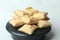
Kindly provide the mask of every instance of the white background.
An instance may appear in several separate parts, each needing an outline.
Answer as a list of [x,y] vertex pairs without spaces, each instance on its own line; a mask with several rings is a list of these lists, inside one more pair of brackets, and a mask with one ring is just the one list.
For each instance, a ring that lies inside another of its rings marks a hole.
[[8,21],[9,20],[12,18],[13,12],[14,10],[19,9],[23,9],[29,6],[30,6],[39,10],[46,11],[50,14],[47,15],[50,17],[50,21],[52,24],[52,28],[51,32],[47,34],[46,40],[60,40],[60,0],[0,0],[0,40],[13,40],[11,37],[10,33],[7,32],[6,28],[6,24]]

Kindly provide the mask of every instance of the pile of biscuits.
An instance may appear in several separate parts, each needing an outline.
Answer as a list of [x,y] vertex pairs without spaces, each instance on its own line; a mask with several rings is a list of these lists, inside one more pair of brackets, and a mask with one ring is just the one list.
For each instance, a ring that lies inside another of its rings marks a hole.
[[48,13],[43,11],[39,11],[31,7],[27,7],[26,9],[22,10],[18,10],[14,11],[14,13],[13,18],[8,22],[14,27],[21,27],[17,30],[25,33],[26,33],[30,35],[33,34],[34,31],[38,28],[43,28],[51,26],[51,23],[48,21],[49,19],[47,15],[48,15]]

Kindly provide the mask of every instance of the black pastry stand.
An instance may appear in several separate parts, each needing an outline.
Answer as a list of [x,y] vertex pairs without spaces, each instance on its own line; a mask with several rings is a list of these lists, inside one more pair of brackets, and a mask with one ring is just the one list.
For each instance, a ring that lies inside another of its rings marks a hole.
[[45,37],[47,33],[51,30],[51,26],[46,28],[43,28],[35,30],[33,34],[31,35],[29,35],[25,33],[18,31],[18,28],[14,28],[9,22],[6,24],[6,28],[9,33],[11,33],[13,39],[16,40],[44,40]]

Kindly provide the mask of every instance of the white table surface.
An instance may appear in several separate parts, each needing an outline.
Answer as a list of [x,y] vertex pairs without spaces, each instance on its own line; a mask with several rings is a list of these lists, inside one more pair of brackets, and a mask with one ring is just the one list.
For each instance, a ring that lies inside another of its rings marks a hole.
[[39,10],[46,11],[50,14],[47,15],[50,17],[50,21],[52,24],[52,31],[51,29],[50,33],[47,34],[46,40],[60,40],[60,0],[0,0],[0,40],[13,40],[11,37],[10,33],[7,32],[6,28],[6,24],[8,21],[9,20],[12,18],[13,12],[15,10],[19,9],[23,9],[29,6],[33,6],[31,7],[35,8]]

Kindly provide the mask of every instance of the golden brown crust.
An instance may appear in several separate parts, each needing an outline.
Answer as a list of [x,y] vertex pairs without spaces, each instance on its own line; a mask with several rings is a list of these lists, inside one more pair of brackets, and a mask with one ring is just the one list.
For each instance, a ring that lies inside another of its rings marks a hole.
[[31,7],[27,7],[24,11],[25,12],[27,13],[25,14],[32,15],[37,12],[39,11]]
[[38,26],[32,25],[25,24],[25,25],[18,29],[18,31],[21,31],[26,33],[30,35],[34,32],[35,29],[36,31],[37,27]]
[[30,17],[27,15],[23,15],[25,16],[20,17],[23,22],[28,24],[30,21]]
[[21,19],[15,18],[13,19],[12,19],[8,22],[12,25],[14,26],[12,27],[18,27],[24,24]]
[[39,21],[38,22],[38,26],[39,28],[43,28],[51,26],[51,23],[49,21],[45,20],[41,20]]
[[15,10],[14,13],[15,15],[19,16],[19,17],[24,15],[24,12],[21,10]]

